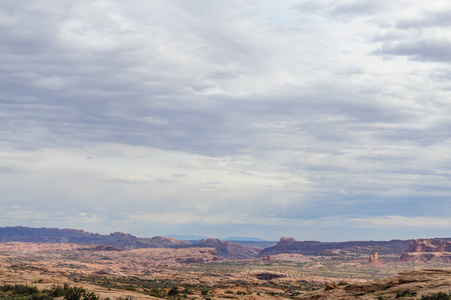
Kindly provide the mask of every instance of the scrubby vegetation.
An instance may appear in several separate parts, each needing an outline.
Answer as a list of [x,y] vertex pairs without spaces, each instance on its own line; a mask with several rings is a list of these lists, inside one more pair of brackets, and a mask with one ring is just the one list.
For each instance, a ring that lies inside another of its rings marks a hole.
[[41,291],[35,286],[29,286],[21,284],[11,285],[7,284],[7,285],[0,286],[0,299],[31,300],[44,300],[58,298],[68,300],[99,300],[99,297],[95,293],[91,292],[87,292],[84,288],[78,287],[71,287],[67,284],[64,284],[64,286],[54,286],[50,289],[45,289]]
[[421,300],[451,300],[451,295],[441,292],[438,293],[429,295],[423,295],[421,298]]
[[416,294],[416,292],[414,292],[407,290],[403,290],[405,291],[401,291],[397,293],[396,298],[397,300],[397,298],[406,297],[414,297]]

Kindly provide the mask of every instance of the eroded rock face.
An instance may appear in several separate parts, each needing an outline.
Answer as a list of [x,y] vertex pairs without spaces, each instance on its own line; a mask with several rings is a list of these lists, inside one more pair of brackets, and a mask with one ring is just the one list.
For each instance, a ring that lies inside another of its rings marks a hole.
[[400,260],[403,261],[428,261],[434,259],[439,259],[443,261],[451,262],[451,242],[439,239],[418,239],[410,241],[410,242],[406,250],[402,254]]
[[372,264],[380,264],[381,262],[379,256],[377,252],[374,252],[374,253],[370,255],[369,259],[369,263]]
[[418,239],[410,241],[410,242],[407,249],[405,250],[408,252],[451,252],[451,242],[447,241],[449,242],[439,239]]

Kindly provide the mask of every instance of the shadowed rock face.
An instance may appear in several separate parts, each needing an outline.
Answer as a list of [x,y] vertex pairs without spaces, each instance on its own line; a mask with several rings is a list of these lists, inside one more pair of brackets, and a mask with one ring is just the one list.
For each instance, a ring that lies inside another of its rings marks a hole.
[[404,291],[408,291],[419,299],[423,295],[431,294],[441,292],[448,294],[449,287],[451,286],[451,270],[429,269],[419,270],[401,272],[399,275],[380,279],[363,283],[353,284],[338,286],[333,285],[321,290],[302,295],[298,299],[313,299],[317,300],[336,299],[395,299],[398,293]]
[[90,247],[80,248],[77,250],[82,251],[106,251],[104,252],[112,251],[119,252],[124,251],[123,249],[110,246],[101,245],[95,246],[94,245]]
[[418,239],[410,241],[410,242],[406,250],[402,254],[400,260],[403,261],[428,261],[434,259],[439,259],[447,262],[451,262],[451,242],[440,239]]

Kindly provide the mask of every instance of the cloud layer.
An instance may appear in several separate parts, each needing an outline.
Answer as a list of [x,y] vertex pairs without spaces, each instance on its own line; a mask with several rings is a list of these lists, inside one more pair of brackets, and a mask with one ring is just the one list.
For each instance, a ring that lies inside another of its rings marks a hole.
[[37,1],[22,3],[3,1],[0,5],[0,118],[0,206],[4,214],[0,226],[19,225],[81,228],[98,232],[126,231],[142,236],[172,233],[225,237],[231,235],[254,236],[270,239],[290,235],[300,239],[337,240],[402,238],[449,235],[444,226],[450,210],[451,145],[450,56],[450,6],[445,0],[416,4],[405,1],[248,1],[134,1],[126,3],[108,0],[67,2]]

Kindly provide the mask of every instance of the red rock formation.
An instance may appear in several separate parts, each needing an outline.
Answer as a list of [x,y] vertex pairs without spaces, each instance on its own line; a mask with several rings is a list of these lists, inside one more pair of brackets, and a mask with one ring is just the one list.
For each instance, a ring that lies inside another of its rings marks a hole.
[[379,256],[377,252],[374,252],[374,253],[370,255],[369,259],[369,263],[372,264],[380,264],[381,262],[379,258]]
[[439,259],[443,261],[451,262],[451,242],[438,239],[418,239],[410,241],[410,242],[407,248],[402,254],[400,258],[401,261],[428,261],[434,259]]

